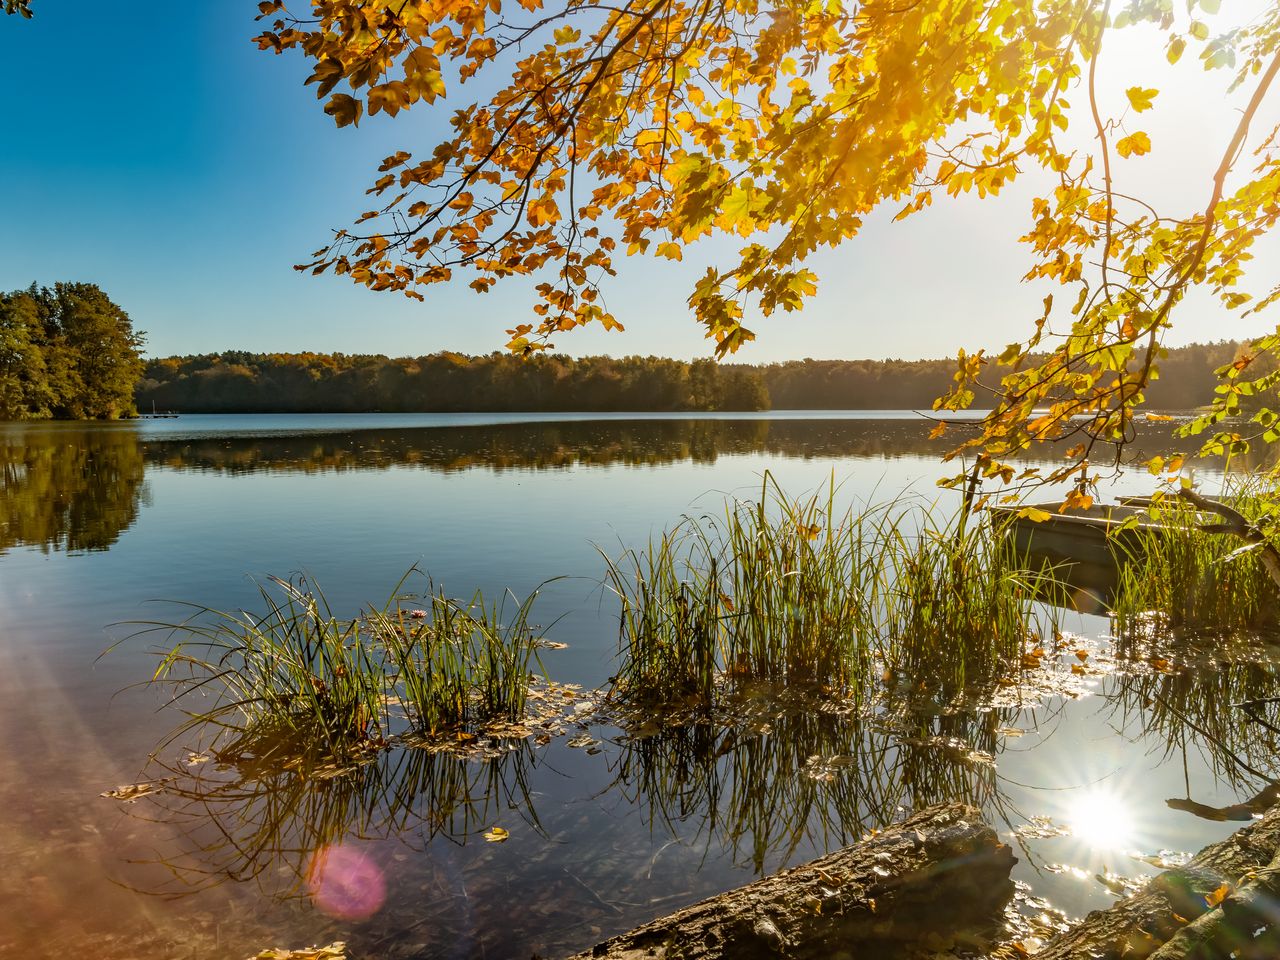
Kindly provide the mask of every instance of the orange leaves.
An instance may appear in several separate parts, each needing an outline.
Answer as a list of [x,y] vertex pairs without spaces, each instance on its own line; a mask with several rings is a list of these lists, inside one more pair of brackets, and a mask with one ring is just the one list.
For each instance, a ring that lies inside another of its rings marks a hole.
[[357,125],[363,111],[363,103],[348,95],[342,94],[334,94],[324,108],[324,112],[335,119],[336,126],[341,127],[349,125]]

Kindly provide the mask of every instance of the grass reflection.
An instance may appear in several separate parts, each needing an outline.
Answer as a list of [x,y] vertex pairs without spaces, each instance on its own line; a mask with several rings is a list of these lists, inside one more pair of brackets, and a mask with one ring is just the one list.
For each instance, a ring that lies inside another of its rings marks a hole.
[[696,837],[724,849],[762,875],[806,851],[822,852],[853,841],[923,805],[952,799],[999,809],[1001,804],[993,759],[1001,713],[865,718],[796,698],[789,701],[771,696],[739,704],[735,717],[703,718],[653,731],[651,723],[634,728],[621,740],[613,788],[644,811],[651,825],[689,843]]
[[[1185,759],[1190,752],[1199,755],[1215,776],[1237,790],[1272,778],[1276,771],[1276,758],[1280,753],[1280,737],[1266,725],[1280,729],[1280,705],[1272,699],[1280,695],[1280,679],[1274,662],[1210,662],[1170,674],[1154,669],[1117,674],[1108,699],[1120,726],[1140,729],[1164,743],[1163,760]],[[1256,723],[1240,703],[1257,701],[1253,713],[1266,722]]]
[[331,762],[297,763],[268,769],[257,766],[160,765],[154,772],[158,779],[169,778],[161,792],[149,796],[136,815],[176,826],[185,851],[155,861],[132,861],[163,868],[163,880],[146,886],[145,893],[169,897],[182,896],[226,882],[256,882],[265,894],[282,899],[305,895],[313,857],[344,842],[396,838],[403,844],[437,838],[460,844],[476,836],[511,811],[541,832],[528,781],[537,760],[528,742],[517,742],[510,748],[478,761],[416,747],[401,747],[380,753],[365,763],[339,766]]

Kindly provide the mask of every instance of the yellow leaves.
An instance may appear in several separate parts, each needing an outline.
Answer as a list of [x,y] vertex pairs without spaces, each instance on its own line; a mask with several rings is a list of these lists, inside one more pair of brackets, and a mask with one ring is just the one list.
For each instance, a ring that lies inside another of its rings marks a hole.
[[389,116],[395,116],[401,108],[409,106],[412,101],[408,87],[402,81],[394,81],[370,88],[367,95],[370,115],[374,115],[381,111],[385,111]]
[[681,261],[683,259],[681,246],[677,243],[668,241],[659,244],[654,252],[658,256],[677,261]]
[[553,36],[555,43],[561,45],[570,45],[576,43],[581,37],[581,31],[571,26],[566,25],[555,30]]
[[1095,498],[1078,489],[1075,489],[1068,492],[1059,508],[1059,513],[1065,513],[1076,510],[1088,510],[1093,504]]
[[547,195],[530,201],[526,211],[526,221],[535,228],[559,222],[561,216],[559,208],[555,200]]
[[1132,108],[1137,112],[1142,112],[1149,109],[1153,106],[1153,99],[1160,92],[1156,89],[1146,89],[1139,87],[1131,87],[1126,91],[1126,95]]
[[[291,950],[280,948],[267,949],[255,954],[251,960],[346,960],[347,955],[345,942],[340,941],[321,947],[313,947]],[[269,5],[264,3],[260,6]]]
[[486,841],[494,843],[505,842],[509,837],[509,832],[505,829],[499,826],[495,826],[485,832],[483,836]]
[[751,184],[739,184],[729,191],[721,205],[717,225],[727,231],[737,233],[742,236],[748,236],[756,227],[751,211],[754,189]]
[[334,118],[336,125],[341,128],[350,125],[357,125],[363,110],[362,102],[346,94],[334,94],[324,108],[325,113]]
[[1117,142],[1116,149],[1121,157],[1140,156],[1150,152],[1152,146],[1149,136],[1144,132],[1139,131],[1123,138]]
[[1045,522],[1051,519],[1053,515],[1051,512],[1029,506],[1021,509],[1017,512],[1017,517],[1023,519],[1027,519],[1037,523]]
[[405,58],[404,65],[406,86],[411,95],[428,103],[432,103],[446,92],[446,86],[441,73],[439,58],[434,51],[420,46],[411,51]]

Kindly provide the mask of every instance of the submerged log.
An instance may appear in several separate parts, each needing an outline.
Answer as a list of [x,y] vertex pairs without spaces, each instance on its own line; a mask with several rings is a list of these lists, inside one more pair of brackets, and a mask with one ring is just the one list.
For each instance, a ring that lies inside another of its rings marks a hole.
[[[1220,945],[1228,941],[1250,949],[1237,957],[1276,957],[1274,931],[1259,933],[1280,921],[1280,901],[1275,892],[1280,886],[1280,807],[1274,807],[1262,818],[1220,842],[1206,847],[1185,865],[1159,874],[1143,890],[1105,910],[1094,911],[1074,927],[1048,942],[1036,955],[1036,960],[1145,960],[1177,960],[1229,956],[1232,950],[1222,951]],[[1272,952],[1253,953],[1253,946]]]
[[863,842],[701,902],[606,941],[570,960],[687,960],[791,958],[795,960],[889,956],[896,946],[933,937],[950,938],[957,932],[995,926],[1014,890],[1009,872],[1016,861],[1011,851],[982,820],[978,810],[962,803],[930,807]]

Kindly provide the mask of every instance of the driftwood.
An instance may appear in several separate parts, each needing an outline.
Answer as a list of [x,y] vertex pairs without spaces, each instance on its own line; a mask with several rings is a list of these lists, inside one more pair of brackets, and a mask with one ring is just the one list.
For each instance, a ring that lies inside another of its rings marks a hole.
[[892,956],[897,947],[933,936],[951,938],[956,932],[994,926],[1014,889],[1009,874],[1016,859],[974,808],[960,803],[930,807],[866,841],[701,902],[606,941],[570,960],[688,960],[788,958],[795,960]]
[[[1258,946],[1264,953],[1244,952],[1239,957],[1279,957],[1273,932],[1254,938],[1258,929],[1280,923],[1280,900],[1274,891],[1280,887],[1280,863],[1276,859],[1280,844],[1280,807],[1275,807],[1260,819],[1222,841],[1204,848],[1187,865],[1161,873],[1138,893],[1104,910],[1094,911],[1068,931],[1051,940],[1035,955],[1037,960],[1184,960],[1225,957],[1245,943],[1250,951]],[[1238,945],[1224,951],[1219,945],[1231,939]]]

